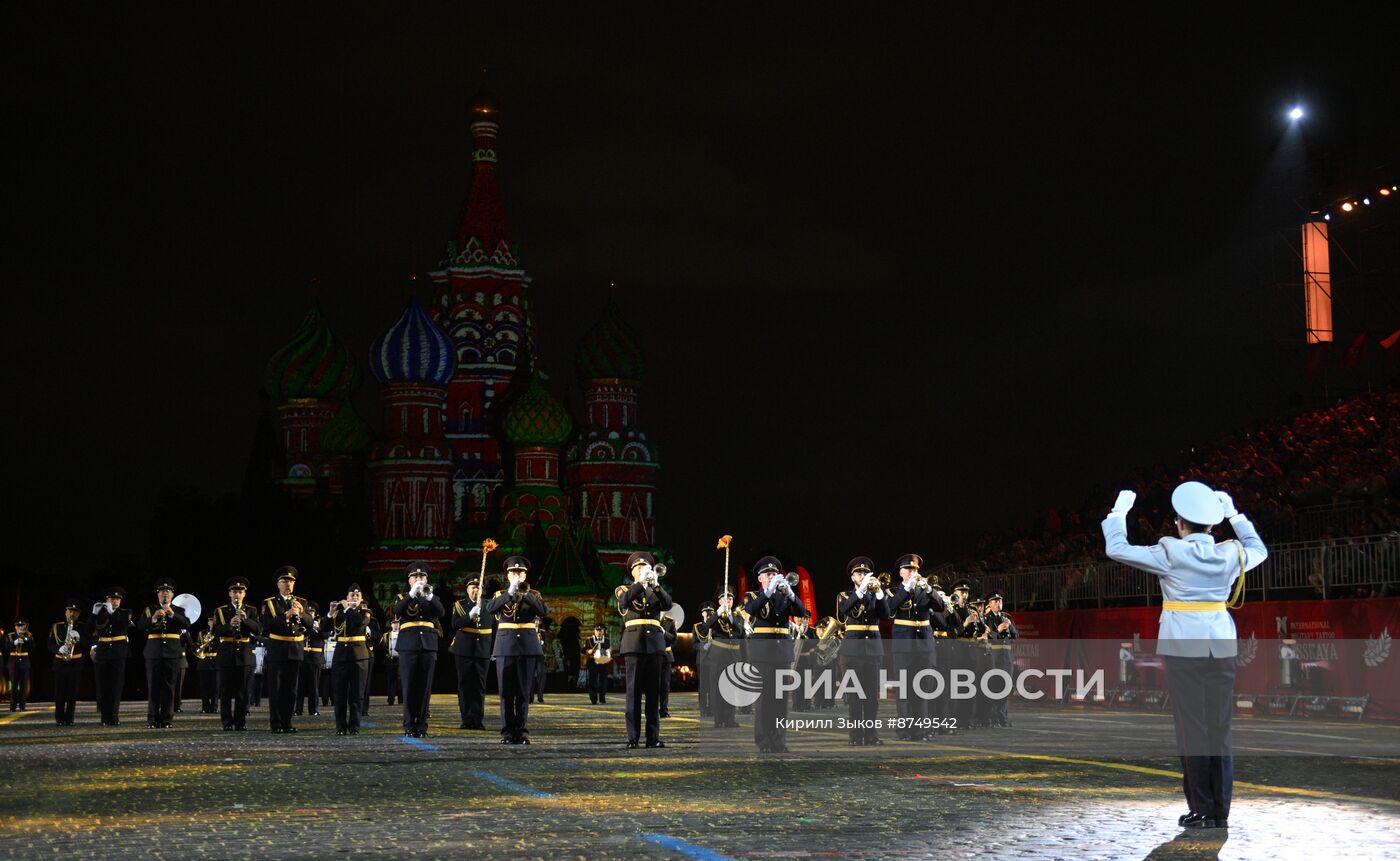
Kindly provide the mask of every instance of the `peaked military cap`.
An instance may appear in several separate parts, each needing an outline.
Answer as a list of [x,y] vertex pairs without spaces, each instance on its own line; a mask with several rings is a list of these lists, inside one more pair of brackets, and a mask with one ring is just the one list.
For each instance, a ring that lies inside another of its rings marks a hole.
[[869,557],[863,556],[853,557],[847,564],[846,569],[848,575],[862,571],[866,573],[874,573],[874,563]]
[[760,558],[754,567],[755,575],[761,575],[765,573],[777,573],[781,574],[783,570],[781,561],[772,555]]

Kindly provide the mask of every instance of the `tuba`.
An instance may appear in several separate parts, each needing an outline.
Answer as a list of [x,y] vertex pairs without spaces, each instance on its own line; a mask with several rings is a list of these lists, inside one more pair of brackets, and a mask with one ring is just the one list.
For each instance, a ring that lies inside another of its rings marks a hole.
[[819,666],[826,666],[835,661],[838,656],[842,635],[841,625],[835,617],[829,617],[819,622],[817,630],[818,640],[816,647],[816,661]]

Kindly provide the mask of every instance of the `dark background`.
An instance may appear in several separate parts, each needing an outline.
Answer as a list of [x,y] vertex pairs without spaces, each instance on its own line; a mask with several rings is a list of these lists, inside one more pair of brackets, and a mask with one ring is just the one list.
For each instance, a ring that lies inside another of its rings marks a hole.
[[[545,367],[556,392],[579,405],[571,351],[601,310],[609,281],[648,351],[641,424],[661,449],[660,541],[674,552],[677,596],[693,608],[720,570],[714,538],[732,532],[739,563],[776,548],[813,571],[824,606],[848,557],[867,553],[885,565],[909,550],[939,563],[969,549],[975,537],[1102,491],[1105,507],[1123,478],[1250,422],[1387,380],[1374,363],[1348,376],[1304,377],[1300,278],[1289,248],[1308,209],[1394,181],[1399,130],[1394,48],[1373,19],[1279,15],[1197,19],[1172,11],[1073,16],[1031,8],[973,20],[943,14],[795,5],[763,12],[642,5],[609,9],[515,4],[511,12],[475,4],[435,18],[395,9],[87,11],[7,7],[3,15],[6,158],[3,259],[10,323],[4,345],[7,433],[5,574],[39,620],[58,615],[54,596],[76,591],[86,604],[110,578],[144,590],[153,571],[177,576],[211,602],[228,569],[263,579],[278,563],[322,558],[326,535],[280,536],[271,549],[236,510],[256,432],[263,365],[306,313],[313,277],[330,327],[359,356],[400,314],[409,274],[433,268],[454,231],[470,177],[467,107],[483,81],[505,111],[498,146],[504,203],[533,286]],[[1395,206],[1367,215],[1378,234],[1334,223],[1338,240],[1368,250],[1357,270],[1338,274],[1338,336],[1400,326],[1394,298]],[[310,595],[331,598],[344,572],[302,565]],[[378,424],[374,384],[360,392],[360,412]],[[1283,111],[1297,101],[1310,115],[1290,133]]]

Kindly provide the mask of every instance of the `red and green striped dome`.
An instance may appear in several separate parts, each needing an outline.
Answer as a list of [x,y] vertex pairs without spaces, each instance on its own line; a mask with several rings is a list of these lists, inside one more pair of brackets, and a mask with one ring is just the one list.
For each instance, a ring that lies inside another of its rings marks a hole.
[[533,375],[527,389],[509,406],[504,417],[503,426],[506,437],[513,446],[520,447],[537,446],[558,447],[568,440],[573,430],[573,421],[560,402],[544,388],[538,375]]
[[274,399],[282,401],[300,398],[344,398],[359,388],[360,373],[348,349],[338,341],[326,325],[318,307],[312,306],[291,340],[273,355],[265,368],[265,385]]
[[578,346],[575,357],[576,372],[581,380],[607,379],[640,380],[645,370],[645,359],[635,332],[625,320],[614,301],[609,297],[601,318],[585,335]]

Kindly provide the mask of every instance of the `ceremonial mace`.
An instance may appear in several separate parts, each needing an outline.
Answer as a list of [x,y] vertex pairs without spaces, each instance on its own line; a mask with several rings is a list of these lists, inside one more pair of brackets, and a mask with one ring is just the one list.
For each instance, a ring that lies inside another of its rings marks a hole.
[[[489,553],[497,547],[497,543],[493,540],[488,538],[483,540],[482,545],[483,550],[478,585],[478,598],[476,604],[479,609],[482,605],[482,601],[484,594],[484,577],[486,570],[487,560]],[[479,616],[476,623],[480,624]]]
[[717,548],[725,550],[724,577],[724,593],[729,593],[730,546],[733,538],[732,535],[722,535],[718,541]]

